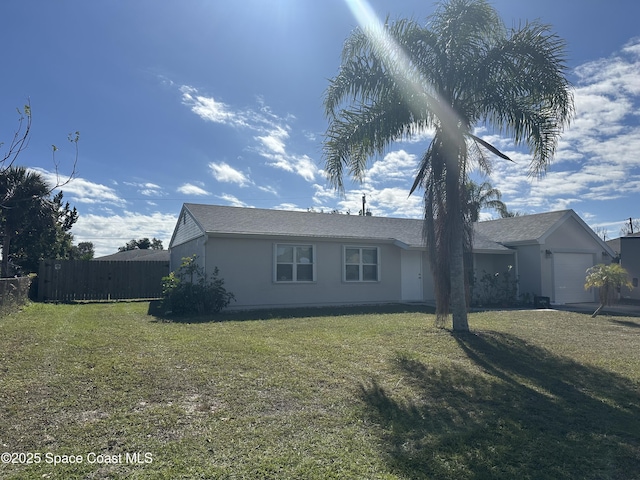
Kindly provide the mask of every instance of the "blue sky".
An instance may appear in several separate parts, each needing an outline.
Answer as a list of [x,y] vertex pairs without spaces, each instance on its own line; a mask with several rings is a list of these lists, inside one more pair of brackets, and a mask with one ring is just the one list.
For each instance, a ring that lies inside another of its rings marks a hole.
[[[322,106],[323,92],[339,67],[341,47],[367,5],[379,17],[424,19],[434,11],[435,2],[410,0],[254,0],[234,1],[206,0],[72,0],[4,0],[0,5],[3,76],[0,92],[0,141],[9,142],[17,126],[17,109],[30,100],[33,119],[31,142],[17,163],[40,170],[49,179],[53,173],[51,144],[59,147],[56,157],[63,174],[69,171],[75,153],[66,136],[78,129],[80,137],[77,178],[63,188],[66,199],[76,206],[81,217],[72,230],[76,242],[93,241],[98,256],[112,253],[132,238],[157,237],[167,246],[181,205],[186,202],[271,208],[359,211],[363,192],[374,215],[421,217],[421,196],[407,197],[419,155],[429,140],[393,144],[386,155],[372,159],[364,184],[349,184],[345,196],[338,195],[329,185],[323,173],[322,138],[327,125]],[[489,181],[501,191],[509,209],[529,213],[572,208],[590,225],[616,238],[625,219],[640,217],[640,25],[640,3],[635,0],[499,0],[492,2],[508,27],[539,18],[565,39],[578,116],[563,136],[555,160],[542,180],[527,178],[528,155],[490,132],[478,132],[514,158],[513,164],[496,159]]]

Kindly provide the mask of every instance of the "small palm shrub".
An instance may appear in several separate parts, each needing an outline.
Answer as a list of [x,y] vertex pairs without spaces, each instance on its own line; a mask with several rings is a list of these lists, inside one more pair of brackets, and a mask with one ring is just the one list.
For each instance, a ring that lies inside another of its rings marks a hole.
[[182,263],[176,272],[172,272],[162,279],[163,283],[163,306],[165,310],[178,315],[218,313],[235,300],[235,296],[224,288],[224,280],[219,277],[219,269],[215,268],[209,280],[207,280],[203,267],[196,262],[196,255],[182,258]]
[[632,284],[628,276],[628,272],[619,264],[613,263],[608,265],[602,264],[598,264],[586,270],[585,289],[594,288],[599,288],[599,295],[600,305],[597,310],[593,313],[592,317],[596,317],[605,305],[610,305],[616,301],[620,290],[623,286],[631,288]]

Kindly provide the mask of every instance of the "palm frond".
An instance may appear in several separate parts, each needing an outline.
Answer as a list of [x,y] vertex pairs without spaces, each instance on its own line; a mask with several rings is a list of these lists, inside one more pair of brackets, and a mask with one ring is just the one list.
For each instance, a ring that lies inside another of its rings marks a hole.
[[558,140],[564,128],[572,119],[574,111],[571,87],[565,75],[564,42],[549,31],[548,26],[534,22],[526,25],[495,45],[478,64],[478,82],[484,85],[485,95],[479,96],[478,114],[501,133],[513,138],[516,145],[526,143],[533,154],[531,173],[538,174],[544,171],[554,155]]
[[499,157],[512,162],[514,161],[495,147],[482,139],[470,133],[466,134],[475,142],[480,144],[487,149]]

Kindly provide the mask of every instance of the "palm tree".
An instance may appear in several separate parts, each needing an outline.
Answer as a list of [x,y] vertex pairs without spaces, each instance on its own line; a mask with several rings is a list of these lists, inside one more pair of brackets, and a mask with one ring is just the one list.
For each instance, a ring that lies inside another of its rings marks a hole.
[[480,184],[470,180],[465,183],[466,202],[466,206],[468,210],[468,221],[472,223],[479,221],[480,211],[486,208],[496,210],[504,219],[508,212],[507,208],[502,199],[501,192],[486,181]]
[[610,305],[617,300],[618,293],[622,287],[632,288],[632,283],[629,279],[629,273],[619,264],[613,263],[608,265],[602,264],[598,264],[586,270],[585,289],[594,288],[598,288],[600,304],[591,317],[595,318],[606,305]]
[[24,167],[9,166],[0,176],[0,225],[3,238],[2,247],[1,277],[8,277],[8,264],[11,245],[11,241],[15,235],[23,233],[23,228],[40,219],[44,221],[51,217],[51,203],[48,199],[50,188],[39,173],[28,170]]
[[489,125],[498,133],[511,136],[517,145],[525,144],[532,153],[531,173],[540,175],[545,171],[555,151],[559,136],[573,114],[573,98],[565,75],[564,42],[539,22],[527,23],[517,29],[508,30],[492,7],[484,0],[451,0],[439,6],[426,28],[411,20],[400,20],[383,26],[361,27],[354,30],[345,42],[339,72],[330,82],[324,98],[325,111],[329,121],[324,146],[325,168],[329,179],[337,189],[344,189],[343,177],[346,172],[357,180],[363,180],[370,156],[383,153],[392,142],[430,131],[434,132],[431,141],[423,155],[410,194],[419,188],[424,189],[425,213],[424,233],[436,285],[437,314],[439,319],[447,318],[451,307],[454,331],[468,331],[463,251],[471,245],[463,207],[464,185],[473,166],[487,173],[490,167],[489,153],[510,160],[495,147],[473,134],[474,126]]

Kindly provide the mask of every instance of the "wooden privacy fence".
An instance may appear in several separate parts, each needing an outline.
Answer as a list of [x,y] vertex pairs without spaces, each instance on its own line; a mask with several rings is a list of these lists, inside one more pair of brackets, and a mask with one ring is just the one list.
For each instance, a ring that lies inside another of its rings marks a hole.
[[162,277],[169,275],[169,261],[97,261],[75,260],[42,260],[39,265],[38,282],[38,301],[57,301],[66,302],[84,300],[109,300],[158,298],[162,296]]

